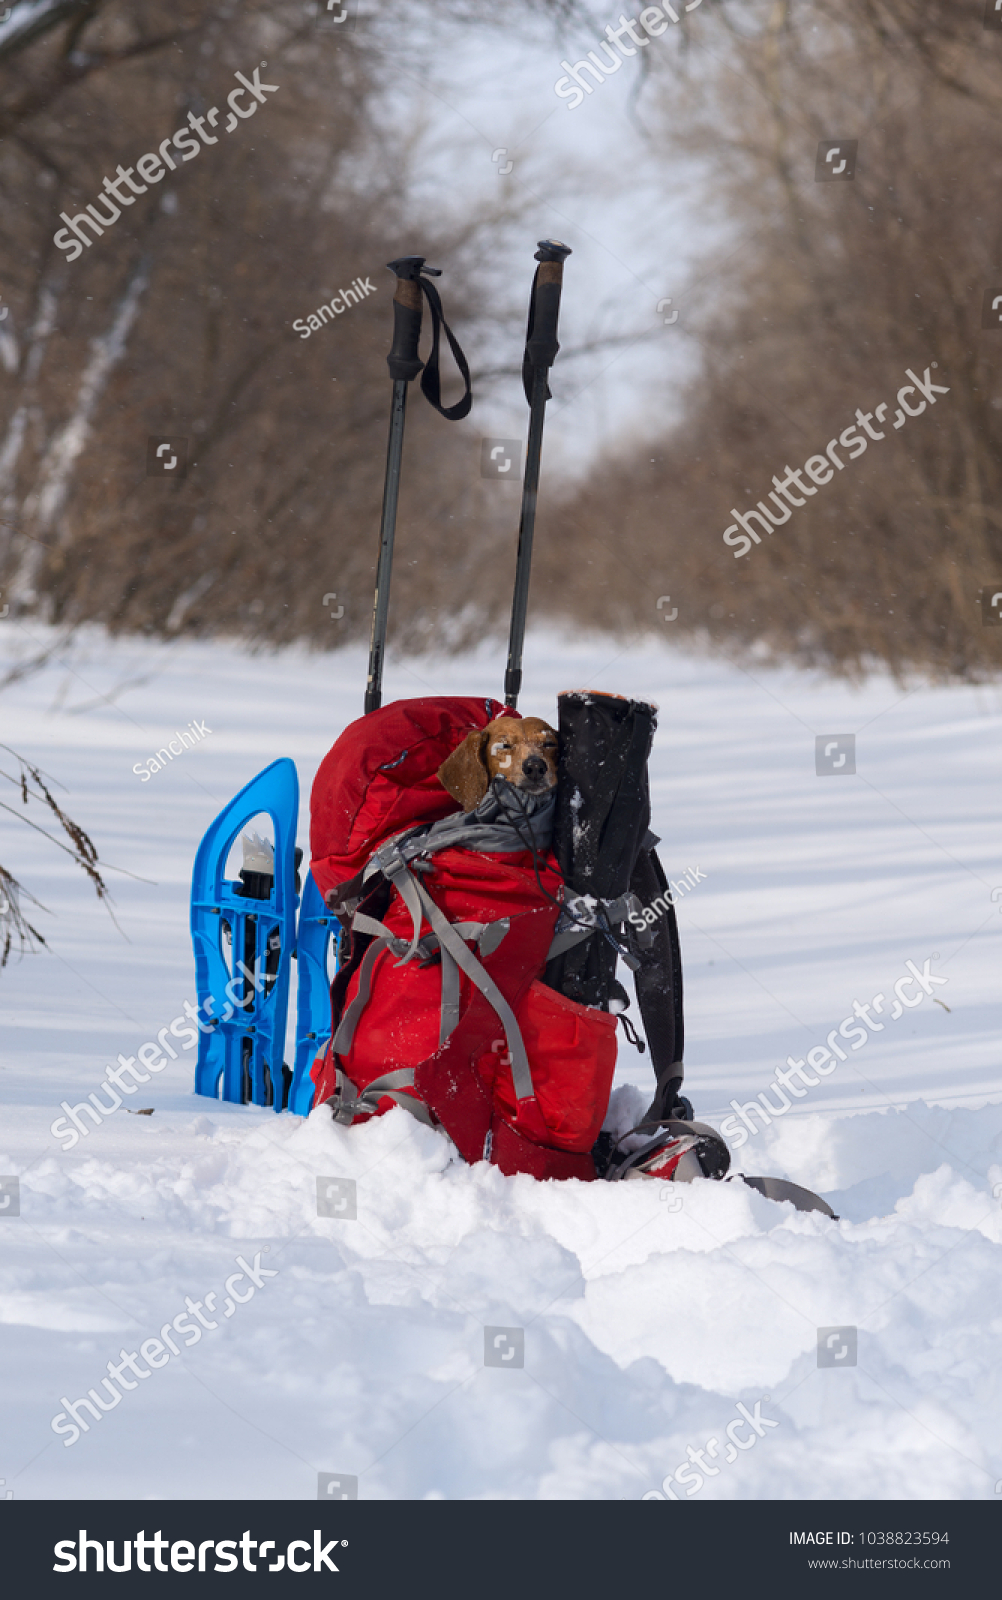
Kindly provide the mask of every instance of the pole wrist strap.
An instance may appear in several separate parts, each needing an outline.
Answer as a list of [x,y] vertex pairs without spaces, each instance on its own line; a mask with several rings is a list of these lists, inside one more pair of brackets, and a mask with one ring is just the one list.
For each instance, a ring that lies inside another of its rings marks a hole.
[[[434,284],[422,276],[417,280],[427,299],[432,320],[432,348],[421,376],[421,389],[430,404],[447,420],[461,420],[469,414],[472,404],[472,391],[469,367],[462,349],[445,319],[441,299]],[[452,354],[465,386],[465,392],[462,398],[452,406],[444,407],[441,403],[439,364],[440,334],[444,329]]]

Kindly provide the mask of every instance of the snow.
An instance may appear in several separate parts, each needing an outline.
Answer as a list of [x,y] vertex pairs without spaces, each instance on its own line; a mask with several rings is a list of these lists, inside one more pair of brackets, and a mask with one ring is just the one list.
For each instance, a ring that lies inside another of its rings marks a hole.
[[[671,878],[693,869],[678,908],[687,987],[687,1093],[713,1125],[763,1092],[777,1106],[776,1074],[883,993],[885,1026],[867,1037],[815,1085],[735,1150],[735,1167],[784,1176],[822,1192],[841,1222],[771,1203],[742,1184],[542,1184],[457,1162],[446,1139],[399,1112],[355,1130],[194,1097],[189,1049],[67,1151],[49,1130],[61,1107],[97,1090],[107,1064],[157,1035],[195,995],[186,906],[191,859],[204,828],[236,789],[279,754],[295,757],[305,798],[321,755],[361,706],[362,652],[249,654],[230,644],[110,641],[95,629],[0,695],[0,737],[66,784],[65,804],[113,866],[116,927],[69,861],[3,813],[0,858],[40,897],[49,952],[11,964],[0,978],[0,1174],[20,1177],[21,1216],[0,1216],[2,1492],[18,1498],[313,1498],[319,1472],[357,1476],[360,1498],[629,1498],[724,1499],[991,1498],[1002,1485],[1002,1379],[995,1355],[1002,1326],[1002,1059],[996,1030],[1002,896],[996,893],[1001,702],[997,687],[901,687],[879,674],[861,688],[658,645],[536,633],[527,651],[525,713],[553,717],[556,690],[580,683],[657,700],[662,708],[652,767],[654,824]],[[188,1298],[214,1326],[160,1365],[68,1447],[50,1421],[183,1312]],[[469,658],[391,662],[385,698],[434,692],[497,693],[502,650],[486,646]],[[650,1067],[624,1043],[613,1112],[620,1125],[645,1108]],[[815,735],[856,733],[856,775],[816,777]],[[198,745],[143,781],[132,768],[192,721],[207,728]],[[0,670],[56,641],[43,627],[4,623]],[[317,1176],[355,1182],[356,1219],[317,1217]],[[858,1329],[858,1365],[818,1367],[818,1329]],[[524,1330],[524,1367],[484,1366],[486,1328]],[[890,1020],[892,996],[909,963],[949,979]]]

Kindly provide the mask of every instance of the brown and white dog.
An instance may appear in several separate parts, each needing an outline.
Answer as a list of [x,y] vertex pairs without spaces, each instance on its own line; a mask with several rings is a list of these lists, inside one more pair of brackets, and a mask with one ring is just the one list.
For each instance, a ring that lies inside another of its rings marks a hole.
[[438,770],[439,781],[467,812],[472,811],[485,796],[492,781],[499,775],[524,793],[540,796],[553,788],[557,780],[558,737],[553,728],[539,717],[518,718],[501,716],[489,723],[484,729],[470,733]]

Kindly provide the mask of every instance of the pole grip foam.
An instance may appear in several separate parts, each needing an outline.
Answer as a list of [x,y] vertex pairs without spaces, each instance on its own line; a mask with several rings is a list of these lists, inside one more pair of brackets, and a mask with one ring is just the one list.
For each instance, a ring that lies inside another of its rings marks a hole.
[[386,359],[392,380],[412,381],[425,365],[418,355],[422,318],[422,292],[417,278],[398,277],[393,300],[394,323],[392,347]]
[[533,286],[533,301],[530,319],[530,331],[526,346],[526,353],[530,365],[535,368],[552,366],[559,350],[557,333],[564,261],[571,252],[569,247],[556,241],[540,240],[535,259],[540,262]]

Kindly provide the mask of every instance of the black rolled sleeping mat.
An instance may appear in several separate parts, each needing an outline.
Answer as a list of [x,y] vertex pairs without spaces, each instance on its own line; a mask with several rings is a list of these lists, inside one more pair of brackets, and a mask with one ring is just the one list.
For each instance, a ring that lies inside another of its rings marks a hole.
[[[569,894],[615,900],[632,890],[644,907],[657,897],[668,908],[648,930],[649,943],[638,944],[637,929],[627,921],[615,936],[629,947],[637,966],[633,977],[659,1089],[650,1114],[667,1116],[682,1080],[683,1027],[681,966],[675,914],[663,869],[654,851],[657,839],[650,831],[650,803],[647,764],[656,727],[656,706],[619,696],[588,691],[571,691],[558,696],[560,749],[553,845]],[[548,962],[542,981],[577,1002],[610,1010],[610,999],[626,997],[616,978],[617,950],[599,931]]]

